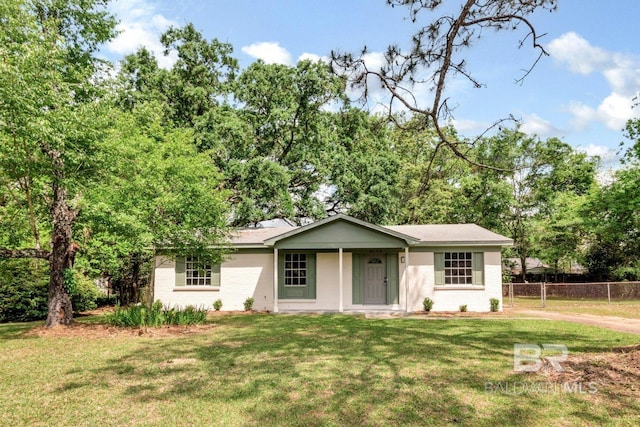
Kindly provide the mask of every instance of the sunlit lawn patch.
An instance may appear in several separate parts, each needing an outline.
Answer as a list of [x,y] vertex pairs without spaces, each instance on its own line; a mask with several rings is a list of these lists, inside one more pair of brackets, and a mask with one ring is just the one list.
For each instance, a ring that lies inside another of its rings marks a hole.
[[[612,300],[610,305],[606,299],[573,299],[554,297],[547,297],[544,310],[566,313],[579,313],[609,316],[615,316],[640,319],[640,300]],[[518,297],[514,299],[514,307],[518,308],[535,309],[542,309],[540,297]],[[505,307],[509,307],[509,300],[505,296],[504,303]]]
[[391,425],[406,424],[521,425],[639,423],[640,407],[636,396],[621,395],[613,386],[602,387],[596,394],[560,393],[507,394],[487,391],[487,382],[546,381],[543,375],[513,372],[513,343],[563,343],[572,353],[605,352],[612,348],[637,343],[639,337],[571,323],[524,320],[463,319],[441,320],[406,319],[370,320],[354,316],[299,316],[255,314],[215,317],[213,326],[196,332],[158,335],[123,333],[86,337],[75,335],[38,336],[26,333],[30,327],[12,324],[0,326],[0,425],[50,424],[65,425],[212,425]]

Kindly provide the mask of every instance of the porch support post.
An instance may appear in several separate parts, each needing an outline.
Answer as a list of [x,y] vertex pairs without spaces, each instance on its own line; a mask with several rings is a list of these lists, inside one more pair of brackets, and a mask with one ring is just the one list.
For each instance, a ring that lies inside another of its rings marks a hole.
[[409,299],[408,301],[409,295],[409,288],[410,284],[409,267],[410,262],[409,255],[409,248],[405,246],[405,255],[404,253],[405,259],[405,310],[408,314],[410,312]]
[[343,312],[344,311],[343,302],[343,249],[344,248],[340,247],[338,252],[339,256],[339,312]]
[[278,312],[278,249],[274,247],[273,273],[273,312],[276,313]]

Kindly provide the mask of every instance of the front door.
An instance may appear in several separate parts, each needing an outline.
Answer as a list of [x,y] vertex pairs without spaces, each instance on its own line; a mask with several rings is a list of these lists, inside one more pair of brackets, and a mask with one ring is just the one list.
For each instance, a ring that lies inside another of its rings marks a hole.
[[384,254],[373,254],[365,257],[365,269],[364,292],[364,304],[387,304],[387,284],[385,260]]

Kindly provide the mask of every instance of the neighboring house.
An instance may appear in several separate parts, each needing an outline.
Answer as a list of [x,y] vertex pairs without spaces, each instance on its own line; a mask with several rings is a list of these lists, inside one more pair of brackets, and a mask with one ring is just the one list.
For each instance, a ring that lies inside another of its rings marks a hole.
[[[552,274],[555,270],[547,264],[542,262],[539,258],[527,257],[525,260],[526,270],[527,274],[536,275]],[[503,262],[504,268],[513,276],[520,276],[522,272],[521,258],[506,258]]]
[[255,300],[254,309],[278,312],[309,311],[361,312],[372,311],[410,312],[422,310],[424,297],[434,300],[433,311],[458,311],[461,305],[466,305],[469,311],[489,311],[491,298],[502,300],[501,275],[501,247],[512,245],[512,240],[473,224],[379,226],[344,215],[337,215],[300,227],[246,229],[235,232],[230,243],[234,251],[220,265],[203,266],[195,259],[178,256],[157,256],[155,263],[154,298],[168,305],[192,305],[210,307],[217,298],[223,302],[222,310],[241,310],[245,299],[251,296]]
[[[527,281],[532,282],[544,281],[561,282],[579,280],[585,280],[585,277],[588,272],[583,266],[573,261],[567,266],[564,262],[559,265],[558,271],[550,265],[543,262],[539,258],[527,257],[525,260]],[[522,281],[522,268],[520,258],[507,258],[503,260],[503,268],[507,274],[511,275],[513,281]]]

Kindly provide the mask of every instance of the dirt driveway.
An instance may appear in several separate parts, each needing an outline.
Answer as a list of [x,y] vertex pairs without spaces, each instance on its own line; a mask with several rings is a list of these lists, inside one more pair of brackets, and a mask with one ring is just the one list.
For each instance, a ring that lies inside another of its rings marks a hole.
[[574,322],[606,328],[617,331],[626,332],[640,335],[640,319],[633,319],[611,316],[604,316],[576,313],[561,313],[543,310],[519,309],[506,309],[504,313],[511,314],[515,314],[553,320],[560,320]]

